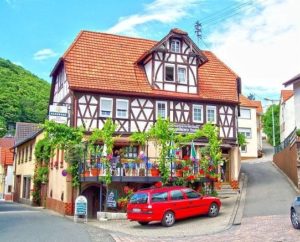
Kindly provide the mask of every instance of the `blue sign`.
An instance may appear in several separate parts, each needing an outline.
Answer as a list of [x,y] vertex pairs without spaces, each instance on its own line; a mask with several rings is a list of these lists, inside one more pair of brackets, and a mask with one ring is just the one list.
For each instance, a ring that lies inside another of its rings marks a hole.
[[118,207],[117,206],[117,191],[115,190],[110,190],[109,192],[108,190],[108,195],[106,203],[107,205],[107,207],[114,208]]
[[75,203],[75,215],[87,215],[87,200],[84,196],[80,196],[76,198]]

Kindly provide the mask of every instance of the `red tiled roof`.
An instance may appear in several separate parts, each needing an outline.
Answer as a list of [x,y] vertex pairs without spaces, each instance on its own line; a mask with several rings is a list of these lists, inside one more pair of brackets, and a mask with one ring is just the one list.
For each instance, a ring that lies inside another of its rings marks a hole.
[[257,108],[256,109],[257,113],[263,113],[263,111],[261,101],[255,100],[251,100],[246,97],[245,96],[241,94],[239,97],[240,99],[239,98],[240,104],[240,106],[245,107]]
[[12,148],[14,145],[14,138],[10,137],[5,137],[0,139],[0,147],[1,151],[0,155],[1,155],[0,159],[0,163],[4,165],[12,165],[13,163],[13,151],[9,148]]
[[[150,40],[120,36],[110,34],[86,31],[82,31],[62,57],[65,67],[69,84],[71,89],[76,90],[113,93],[122,93],[130,95],[141,95],[156,96],[174,98],[220,101],[233,102],[238,102],[237,85],[237,80],[238,76],[223,63],[212,53],[208,51],[203,51],[204,55],[208,58],[207,62],[198,68],[199,80],[198,82],[199,94],[190,94],[170,92],[161,90],[153,89],[149,83],[143,66],[136,64],[140,57],[154,46],[158,42]],[[186,32],[176,29],[170,31],[173,31],[183,34]]]
[[294,94],[293,90],[281,90],[281,97],[283,100],[283,102],[285,102],[294,95]]

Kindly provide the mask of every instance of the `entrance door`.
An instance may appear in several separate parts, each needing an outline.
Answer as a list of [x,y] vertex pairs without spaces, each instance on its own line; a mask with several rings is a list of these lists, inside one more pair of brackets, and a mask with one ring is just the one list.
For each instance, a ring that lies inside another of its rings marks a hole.
[[90,186],[82,192],[82,195],[86,197],[88,202],[88,218],[97,218],[97,212],[100,211],[100,199],[99,201],[100,195],[100,187],[94,186]]
[[15,202],[19,202],[20,196],[21,180],[21,175],[17,175],[16,178],[16,185],[14,193],[14,200]]

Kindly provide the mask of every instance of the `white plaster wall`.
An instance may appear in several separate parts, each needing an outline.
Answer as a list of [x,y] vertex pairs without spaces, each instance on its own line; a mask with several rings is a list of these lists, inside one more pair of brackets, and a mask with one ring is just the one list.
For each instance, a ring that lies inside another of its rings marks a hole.
[[251,138],[246,138],[247,146],[247,152],[241,152],[241,157],[257,157],[258,146],[257,145],[258,141],[257,140],[257,129],[256,112],[256,108],[252,108],[244,107],[251,110],[251,119],[243,119],[239,117],[238,120],[238,127],[241,128],[251,128]]
[[145,65],[145,69],[148,81],[151,86],[152,69],[152,61],[150,61]]
[[[295,121],[295,117],[297,110],[298,109],[295,109],[296,102],[295,104],[294,96],[290,97],[285,103],[280,106],[280,112],[281,110],[280,117],[280,125],[281,129],[280,137],[280,141],[283,142],[295,128],[296,123]],[[300,98],[300,91],[299,93],[299,100]],[[283,127],[283,122],[284,124],[284,130]]]
[[299,82],[295,84],[294,85],[294,100],[295,110],[294,108],[295,116],[295,120],[296,126],[299,130],[300,128],[300,82]]
[[8,166],[7,169],[7,174],[5,178],[5,194],[11,194],[9,193],[8,192],[8,186],[13,186],[13,166],[11,165],[12,166]]

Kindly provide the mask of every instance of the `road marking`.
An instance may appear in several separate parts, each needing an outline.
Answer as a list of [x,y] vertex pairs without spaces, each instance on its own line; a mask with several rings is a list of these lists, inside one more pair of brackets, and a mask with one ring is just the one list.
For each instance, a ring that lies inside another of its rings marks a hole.
[[0,211],[0,214],[6,214],[21,213],[27,213],[34,212],[32,213],[39,212],[41,211],[26,210],[21,210],[17,211]]

